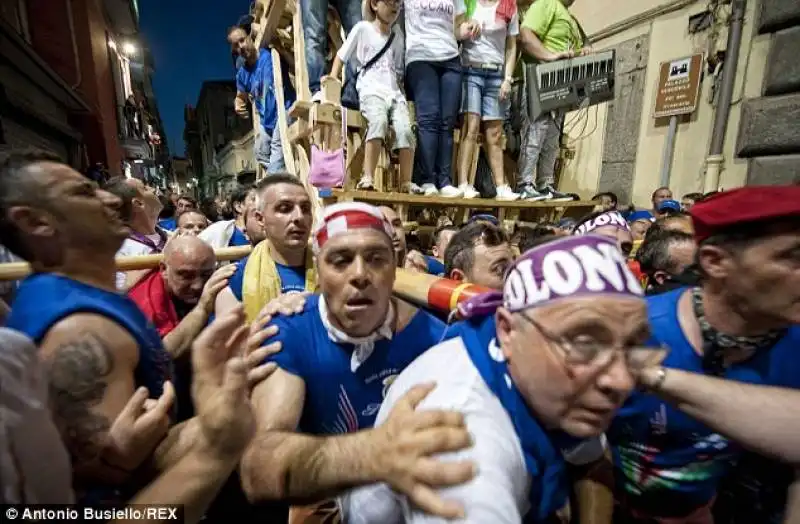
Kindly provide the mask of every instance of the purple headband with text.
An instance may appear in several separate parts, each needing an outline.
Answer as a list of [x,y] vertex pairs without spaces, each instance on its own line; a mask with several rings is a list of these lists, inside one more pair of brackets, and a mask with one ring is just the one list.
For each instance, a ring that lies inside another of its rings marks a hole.
[[578,235],[587,234],[600,227],[611,226],[621,230],[630,231],[630,228],[628,223],[620,213],[616,211],[608,211],[593,218],[581,224],[575,229],[573,234]]
[[492,314],[500,305],[513,312],[543,305],[564,298],[595,296],[643,297],[644,293],[640,283],[628,266],[614,239],[589,234],[561,238],[536,247],[522,254],[508,270],[505,277],[503,291],[483,294],[459,304],[459,312],[462,318]]

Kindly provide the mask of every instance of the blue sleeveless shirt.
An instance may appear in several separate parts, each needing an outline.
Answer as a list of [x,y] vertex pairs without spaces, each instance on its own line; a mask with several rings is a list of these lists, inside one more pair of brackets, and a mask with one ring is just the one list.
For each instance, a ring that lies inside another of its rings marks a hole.
[[156,398],[161,394],[164,381],[171,379],[171,361],[154,326],[149,322],[133,301],[124,295],[94,287],[63,276],[46,273],[38,273],[28,276],[21,284],[7,323],[8,327],[24,333],[38,345],[57,322],[75,313],[93,313],[109,318],[130,333],[139,347],[139,360],[135,373],[136,386],[144,386],[149,389],[151,397]]
[[532,415],[524,400],[508,375],[506,362],[496,340],[496,326],[494,314],[461,322],[452,330],[461,337],[472,361],[486,384],[500,402],[512,421],[522,449],[528,474],[531,480],[529,495],[530,510],[522,521],[528,524],[549,522],[553,515],[567,504],[569,495],[569,480],[567,474],[567,465],[561,452],[577,446],[581,440],[561,432],[546,431]]
[[[651,394],[634,392],[617,415],[608,433],[613,452],[618,486],[633,506],[655,516],[672,516],[678,508],[689,510],[708,504],[716,494],[720,481],[730,470],[741,450],[735,444]],[[728,380],[792,388],[800,388],[800,328],[792,326],[784,338],[770,349],[758,353],[748,360],[729,367],[723,376]],[[664,344],[672,349],[663,364],[667,367],[703,374],[702,359],[688,342],[678,322],[678,300],[687,289],[683,288],[647,298],[648,312],[653,344]]]
[[423,311],[418,311],[409,324],[390,340],[381,340],[375,343],[374,351],[355,371],[351,371],[351,356],[355,346],[331,341],[320,316],[318,294],[308,298],[302,313],[289,317],[277,316],[272,323],[280,328],[278,334],[268,341],[281,340],[283,350],[269,358],[285,371],[303,379],[305,383],[305,402],[299,428],[303,432],[313,434],[345,434],[372,427],[387,389],[397,375],[420,354],[441,341],[445,330],[445,324]]

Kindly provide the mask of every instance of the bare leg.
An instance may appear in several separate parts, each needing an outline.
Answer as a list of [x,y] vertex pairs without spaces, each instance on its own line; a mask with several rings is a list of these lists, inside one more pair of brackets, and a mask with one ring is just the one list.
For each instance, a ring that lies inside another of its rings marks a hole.
[[462,134],[458,153],[459,157],[458,184],[461,185],[470,183],[469,179],[474,178],[472,171],[472,161],[477,145],[477,138],[479,133],[480,119],[480,115],[472,113],[463,113],[463,119],[464,123],[462,129]]
[[497,187],[507,184],[504,172],[504,161],[502,145],[503,129],[502,130],[503,120],[484,121],[484,131],[488,162],[492,171],[494,182]]
[[413,166],[414,151],[410,148],[403,148],[398,150],[399,162],[399,180],[398,180],[400,191],[408,192],[411,181]]
[[374,176],[377,165],[383,144],[383,140],[378,139],[367,140],[365,147],[364,170],[364,176],[369,177],[369,179],[374,181]]

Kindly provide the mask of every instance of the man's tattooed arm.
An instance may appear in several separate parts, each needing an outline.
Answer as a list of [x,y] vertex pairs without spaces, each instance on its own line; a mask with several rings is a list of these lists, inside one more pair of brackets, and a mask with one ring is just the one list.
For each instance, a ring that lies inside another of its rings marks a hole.
[[106,318],[88,314],[78,314],[61,321],[50,330],[39,348],[48,375],[49,401],[53,417],[71,457],[76,481],[124,482],[130,475],[128,468],[119,468],[119,457],[114,454],[115,448],[109,433],[112,425],[134,391],[134,371],[138,361],[138,345],[128,332]]
[[111,422],[104,414],[94,411],[102,402],[108,387],[109,378],[114,367],[114,357],[112,351],[94,333],[84,333],[56,347],[47,363],[50,400],[54,418],[60,430],[74,465],[79,466],[99,460],[106,446]]

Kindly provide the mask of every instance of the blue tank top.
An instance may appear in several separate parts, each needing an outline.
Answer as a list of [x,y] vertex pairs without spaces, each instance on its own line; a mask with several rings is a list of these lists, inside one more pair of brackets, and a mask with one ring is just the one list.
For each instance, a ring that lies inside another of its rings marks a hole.
[[129,332],[139,346],[139,360],[135,373],[136,386],[147,386],[151,397],[156,398],[161,394],[164,381],[170,379],[172,373],[170,357],[164,348],[160,337],[154,326],[149,322],[133,301],[124,295],[97,288],[62,276],[46,273],[37,273],[29,276],[21,284],[7,323],[7,327],[23,332],[38,345],[57,322],[75,313],[93,313],[109,318]]
[[[705,505],[715,496],[719,482],[729,472],[741,450],[727,439],[653,395],[635,391],[618,413],[608,433],[614,456],[617,481],[633,508],[645,510],[653,516],[668,516]],[[755,355],[747,361],[732,366],[725,372],[725,378],[736,381],[793,388],[800,388],[800,328],[794,325],[776,345]],[[663,365],[702,374],[702,359],[690,345],[679,324],[677,316],[678,299],[688,289],[682,288],[665,294],[648,297],[648,312],[652,335],[651,343],[660,343],[672,348]]]
[[427,263],[427,272],[432,275],[439,276],[444,276],[445,270],[445,266],[443,262],[431,256],[426,255],[425,259]]
[[305,402],[299,428],[302,432],[314,434],[344,434],[372,427],[387,389],[397,375],[420,354],[441,341],[445,331],[444,323],[422,311],[418,311],[409,324],[391,339],[378,341],[372,354],[355,372],[351,371],[352,344],[341,344],[331,341],[320,317],[318,295],[312,295],[306,302],[303,313],[289,317],[276,317],[272,322],[280,328],[274,339],[282,341],[282,350],[270,358],[284,370],[303,379],[306,387]]
[[229,247],[240,246],[244,246],[251,245],[247,237],[238,227],[234,226],[234,229],[230,240],[228,244]]
[[167,231],[175,231],[177,228],[177,222],[175,218],[165,218],[167,219],[162,219],[158,221],[157,225],[163,229]]

